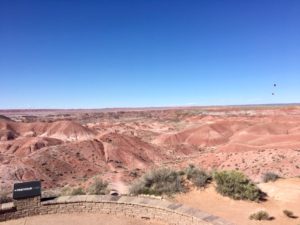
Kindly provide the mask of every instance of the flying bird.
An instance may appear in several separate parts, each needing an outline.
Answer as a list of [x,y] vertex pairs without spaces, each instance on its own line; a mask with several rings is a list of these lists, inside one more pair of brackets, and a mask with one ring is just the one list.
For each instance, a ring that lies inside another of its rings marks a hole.
[[[277,86],[277,84],[275,83],[273,85],[275,89]],[[274,96],[275,94],[273,91],[272,95]]]

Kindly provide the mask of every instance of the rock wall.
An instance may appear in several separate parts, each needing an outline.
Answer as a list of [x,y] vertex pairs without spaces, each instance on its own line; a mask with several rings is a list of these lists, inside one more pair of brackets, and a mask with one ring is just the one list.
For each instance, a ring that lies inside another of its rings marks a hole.
[[[167,201],[147,198],[123,196],[96,196],[88,195],[86,196],[65,196],[50,200],[41,202],[41,204],[32,204],[36,203],[36,199],[22,200],[21,208],[12,207],[0,210],[0,221],[4,221],[14,219],[37,215],[54,214],[63,213],[67,214],[72,213],[97,213],[115,215],[120,215],[142,219],[161,221],[167,224],[180,225],[234,225],[220,218],[190,207],[177,203],[172,203]],[[15,205],[19,205],[15,201]],[[22,207],[27,205],[29,207]]]
[[14,205],[17,211],[20,211],[25,210],[29,208],[35,208],[40,207],[41,203],[41,199],[40,196],[35,197],[26,199],[14,200]]

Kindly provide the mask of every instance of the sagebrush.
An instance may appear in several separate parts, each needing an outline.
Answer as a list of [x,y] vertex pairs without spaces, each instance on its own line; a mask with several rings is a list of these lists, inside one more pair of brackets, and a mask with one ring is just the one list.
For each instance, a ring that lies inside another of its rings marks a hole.
[[198,187],[205,187],[211,180],[211,176],[210,176],[203,170],[197,168],[193,165],[189,165],[185,171],[187,179],[193,182],[194,185]]
[[107,186],[108,188],[108,184],[107,182],[102,180],[103,179],[95,178],[93,183],[91,185],[88,190],[88,193],[94,195],[103,195],[108,194],[109,190],[108,192]]
[[82,187],[76,187],[78,188],[73,188],[70,194],[71,195],[85,195],[86,193]]
[[74,188],[67,186],[63,188],[60,193],[61,196],[78,195],[84,195],[86,194],[85,190],[81,187],[76,187]]
[[179,174],[179,173],[174,170],[167,168],[162,168],[158,169],[155,169],[151,171],[148,172],[141,177],[136,180],[132,185],[130,189],[130,193],[136,195],[141,194],[160,195],[164,194],[168,195],[172,195],[172,194],[184,191],[184,187],[182,184],[182,178]]
[[250,215],[249,218],[251,220],[260,220],[258,221],[265,220],[270,220],[271,218],[267,212],[262,210],[260,211],[259,211]]
[[250,180],[242,173],[238,171],[223,171],[219,172],[215,172],[213,176],[214,180],[215,180],[217,185],[216,188],[217,192],[225,196],[238,200],[246,200],[257,201],[261,199],[264,195],[264,193]]
[[263,182],[266,182],[264,183],[272,181],[273,182],[280,178],[279,175],[273,172],[268,172],[264,174],[263,177]]

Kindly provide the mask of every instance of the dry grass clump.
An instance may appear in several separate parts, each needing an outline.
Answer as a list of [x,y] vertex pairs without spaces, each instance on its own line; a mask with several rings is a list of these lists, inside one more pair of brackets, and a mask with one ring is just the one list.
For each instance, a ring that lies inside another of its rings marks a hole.
[[88,193],[94,195],[103,195],[108,194],[109,190],[108,192],[107,186],[108,188],[108,184],[107,182],[102,180],[103,179],[95,178],[94,181],[88,189]]
[[217,186],[216,188],[217,192],[225,196],[238,200],[247,200],[256,201],[260,200],[263,196],[264,195],[262,191],[250,180],[242,173],[238,171],[222,171],[220,172],[215,172],[213,176],[213,177],[216,182]]
[[4,190],[0,190],[0,204],[10,202],[12,201],[12,197],[10,195],[9,191]]
[[81,187],[75,187],[77,188],[73,188],[70,194],[71,195],[85,195],[86,194],[85,190]]
[[265,220],[270,220],[271,218],[267,212],[262,210],[260,211],[259,211],[250,215],[249,218],[251,220],[260,220],[258,221]]
[[44,199],[53,198],[57,197],[61,195],[61,190],[57,188],[53,189],[50,189],[42,190],[42,198]]
[[63,187],[60,191],[59,195],[62,196],[66,196],[71,195],[72,188],[68,186],[64,186],[66,187]]
[[268,172],[264,174],[262,178],[264,183],[272,181],[273,182],[280,178],[281,177],[277,174],[272,172]]
[[165,194],[168,195],[172,195],[172,194],[184,191],[184,187],[182,184],[183,179],[177,171],[167,168],[161,168],[159,169],[155,169],[151,171],[148,172],[141,177],[136,180],[132,185],[130,189],[130,193],[134,195],[142,194],[157,195],[161,195]]
[[60,196],[64,196],[79,195],[85,195],[86,193],[82,187],[76,187],[72,188],[72,187],[67,186],[63,188],[60,193]]
[[93,181],[89,187],[85,189],[84,188],[80,186],[74,187],[66,186],[63,188],[61,190],[59,195],[61,196],[78,195],[84,195],[88,194],[95,195],[104,195],[109,193],[108,186],[108,182],[105,181],[99,178],[95,177]]

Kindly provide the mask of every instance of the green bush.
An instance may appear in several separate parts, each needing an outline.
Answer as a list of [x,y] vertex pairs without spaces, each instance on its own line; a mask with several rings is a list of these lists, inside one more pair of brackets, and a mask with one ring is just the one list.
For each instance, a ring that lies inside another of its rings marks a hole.
[[267,212],[262,210],[260,211],[259,211],[250,215],[249,218],[251,220],[260,220],[258,221],[265,220],[270,220],[271,218]]
[[136,195],[141,194],[160,195],[164,194],[169,195],[171,195],[175,193],[181,192],[185,189],[184,188],[182,184],[182,178],[176,171],[166,168],[161,168],[159,169],[155,169],[151,171],[148,172],[138,179],[133,183],[130,189],[130,193]]
[[252,182],[242,173],[238,171],[223,171],[219,172],[215,172],[213,177],[216,182],[217,186],[216,188],[217,192],[225,196],[235,199],[247,200],[256,201],[260,200],[263,196],[263,194],[259,188]]
[[204,171],[197,168],[193,165],[189,165],[186,170],[185,172],[188,180],[192,181],[194,185],[196,185],[198,187],[204,187],[211,181],[211,177]]
[[275,174],[277,173],[270,172],[268,172],[264,174],[263,177],[263,182],[266,182],[264,183],[271,181],[273,182],[280,178],[279,175]]
[[108,188],[107,190],[108,184],[108,183],[100,179],[96,178],[95,177],[94,181],[90,187],[89,186],[88,192],[89,194],[96,195],[103,195],[108,194]]

